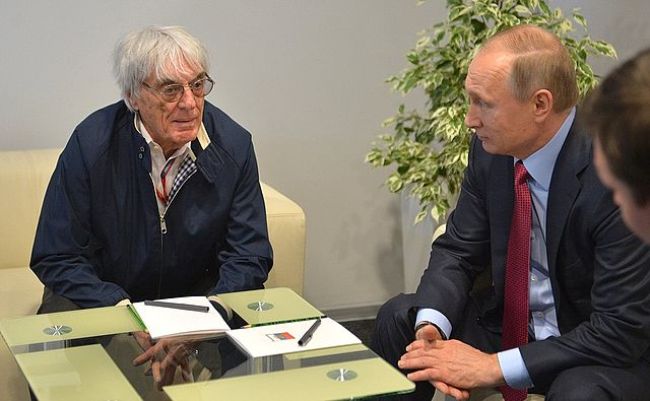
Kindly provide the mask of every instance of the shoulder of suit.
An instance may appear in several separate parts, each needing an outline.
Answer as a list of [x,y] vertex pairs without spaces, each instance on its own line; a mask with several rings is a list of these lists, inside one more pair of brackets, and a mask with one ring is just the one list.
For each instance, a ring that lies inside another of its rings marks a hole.
[[205,101],[203,122],[211,145],[216,147],[239,165],[243,163],[248,157],[251,150],[252,138],[250,133],[233,119],[220,109]]

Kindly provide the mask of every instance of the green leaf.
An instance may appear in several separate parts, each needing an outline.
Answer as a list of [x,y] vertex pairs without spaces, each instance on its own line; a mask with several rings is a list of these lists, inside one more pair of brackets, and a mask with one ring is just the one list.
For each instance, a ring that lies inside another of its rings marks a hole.
[[578,9],[574,9],[573,13],[573,17],[574,19],[582,28],[587,29],[587,24],[586,20],[583,15],[579,13]]
[[547,5],[545,0],[540,0],[538,5],[544,15],[549,16],[552,14],[550,7]]
[[598,52],[598,54],[607,56],[613,58],[617,58],[617,54],[613,46],[610,44],[603,41],[597,40],[599,41],[595,41],[591,42],[591,46]]
[[395,175],[391,175],[388,179],[386,183],[390,192],[395,193],[396,193],[402,190],[403,188],[404,183],[403,182],[399,177]]
[[521,16],[530,16],[533,14],[531,10],[527,7],[523,5],[516,5],[514,9],[515,13]]
[[414,222],[416,223],[419,223],[424,220],[424,219],[427,215],[427,211],[425,210],[421,211],[415,216]]
[[409,53],[408,52],[407,57],[408,61],[413,64],[418,64],[419,62],[419,54],[416,52],[414,51]]

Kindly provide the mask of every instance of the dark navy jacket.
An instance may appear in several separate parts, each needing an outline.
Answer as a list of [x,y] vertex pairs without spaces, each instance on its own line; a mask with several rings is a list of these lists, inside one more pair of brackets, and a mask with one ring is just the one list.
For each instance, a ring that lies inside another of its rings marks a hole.
[[158,209],[150,175],[151,163],[148,144],[134,128],[134,116],[122,101],[91,114],[77,127],[59,159],[46,194],[37,230],[30,266],[46,287],[83,307],[113,305],[123,299],[139,300],[189,295],[203,295],[262,288],[272,264],[272,252],[268,237],[265,208],[258,177],[257,165],[250,134],[220,110],[206,102],[202,121],[212,143],[203,150],[197,139],[190,144],[196,156],[197,171],[186,181],[169,206],[162,222]]

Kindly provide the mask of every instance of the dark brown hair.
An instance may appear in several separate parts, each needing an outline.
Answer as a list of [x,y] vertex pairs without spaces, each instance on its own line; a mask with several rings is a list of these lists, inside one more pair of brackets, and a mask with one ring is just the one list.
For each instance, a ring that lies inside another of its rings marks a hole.
[[611,72],[587,98],[581,112],[581,121],[598,140],[611,172],[619,179],[628,186],[634,199],[639,206],[645,206],[650,200],[650,48],[641,52]]

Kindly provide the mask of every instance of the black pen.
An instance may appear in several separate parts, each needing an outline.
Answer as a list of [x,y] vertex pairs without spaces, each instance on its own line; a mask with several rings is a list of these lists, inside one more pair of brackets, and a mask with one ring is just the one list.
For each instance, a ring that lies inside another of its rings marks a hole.
[[320,326],[321,322],[321,318],[319,317],[310,327],[305,333],[298,341],[298,345],[301,346],[305,346],[311,339],[317,328]]
[[144,300],[144,305],[149,306],[169,308],[190,311],[201,312],[206,313],[210,310],[208,306],[196,305],[179,303],[173,302]]

